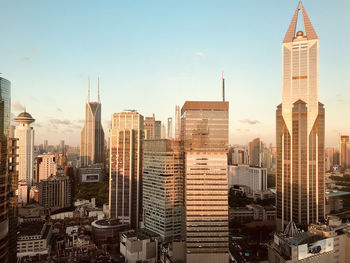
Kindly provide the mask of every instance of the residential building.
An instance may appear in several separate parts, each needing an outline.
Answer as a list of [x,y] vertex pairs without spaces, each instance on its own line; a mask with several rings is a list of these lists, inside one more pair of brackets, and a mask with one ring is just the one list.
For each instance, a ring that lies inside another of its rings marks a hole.
[[[287,223],[293,221],[298,225],[309,225],[323,220],[325,216],[325,168],[324,164],[325,122],[325,108],[318,100],[318,52],[319,40],[302,3],[299,2],[290,25],[283,41],[282,48],[282,103],[276,109],[276,134],[277,156],[276,191],[277,218],[276,222],[278,231],[284,228]],[[304,31],[295,32],[300,8],[304,27]]]
[[101,122],[101,107],[99,89],[99,79],[98,82],[98,100],[94,102],[90,102],[90,78],[89,80],[89,89],[88,100],[85,106],[85,122],[81,134],[80,155],[81,167],[87,166],[91,164],[101,163],[105,163],[104,152],[104,133],[103,128]]
[[55,176],[47,179],[41,180],[39,184],[39,204],[48,209],[52,211],[67,207],[71,207],[72,203],[71,194],[71,184],[70,180],[68,176]]
[[183,163],[183,154],[181,148],[181,142],[178,140],[161,139],[159,140],[145,140],[144,144],[143,191],[143,199],[144,221],[145,228],[159,235],[164,240],[170,240],[183,237],[183,186],[184,174]]
[[57,164],[55,155],[50,153],[39,155],[38,155],[36,159],[36,183],[38,183],[42,180],[43,180],[47,179],[52,176],[55,176],[57,172]]
[[122,224],[128,223],[132,229],[138,229],[140,220],[142,222],[142,177],[143,145],[144,131],[143,127],[144,121],[143,116],[133,110],[127,112],[115,113],[112,117],[112,121],[110,133],[110,165],[109,169],[110,179],[109,192],[110,218],[119,219]]
[[227,167],[228,139],[228,116],[229,102],[205,101],[186,101],[181,110],[181,137],[183,141],[184,148],[185,178],[185,212],[186,217],[185,221],[186,241],[186,263],[199,262],[205,263],[208,262],[228,262],[228,188]]

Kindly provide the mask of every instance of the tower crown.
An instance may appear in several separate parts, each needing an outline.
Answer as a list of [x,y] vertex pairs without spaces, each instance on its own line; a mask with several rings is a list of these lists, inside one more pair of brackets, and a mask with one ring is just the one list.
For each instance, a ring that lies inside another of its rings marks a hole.
[[[299,38],[305,36],[308,40],[317,39],[318,39],[318,37],[312,24],[301,1],[300,1],[294,14],[284,39],[282,43],[287,43],[292,42],[296,37]],[[302,31],[298,31],[296,34],[296,28],[298,20],[298,16],[301,8],[304,28],[304,32]]]

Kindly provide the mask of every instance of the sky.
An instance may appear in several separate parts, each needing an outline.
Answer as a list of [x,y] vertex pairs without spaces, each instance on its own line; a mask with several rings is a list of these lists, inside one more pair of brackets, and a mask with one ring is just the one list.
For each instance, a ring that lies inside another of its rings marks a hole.
[[[50,144],[57,144],[61,140],[72,146],[79,145],[87,98],[88,75],[91,79],[91,100],[97,100],[97,78],[100,77],[100,94],[102,105],[102,117],[104,129],[107,135],[112,114],[127,109],[134,109],[146,117],[155,113],[156,119],[165,123],[166,118],[175,114],[175,105],[182,105],[187,100],[221,100],[221,75],[224,70],[226,86],[226,100],[230,102],[230,144],[244,144],[257,137],[261,137],[264,142],[275,144],[275,107],[281,103],[281,44],[298,3],[296,0],[256,0],[176,1],[164,0],[160,1],[64,0],[57,1],[37,0],[0,0],[1,15],[0,68],[1,76],[11,81],[12,112],[14,117],[25,109],[37,120],[34,124],[36,145],[48,139]],[[350,56],[349,52],[350,34],[350,1],[303,0],[304,5],[320,39],[319,62],[319,100],[326,105],[326,146],[337,146],[339,133],[350,134]]]

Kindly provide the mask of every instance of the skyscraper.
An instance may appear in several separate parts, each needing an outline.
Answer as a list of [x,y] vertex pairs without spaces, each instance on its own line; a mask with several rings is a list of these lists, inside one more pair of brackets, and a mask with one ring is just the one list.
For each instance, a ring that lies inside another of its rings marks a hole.
[[8,237],[9,224],[8,215],[8,205],[9,183],[7,161],[7,147],[9,131],[10,123],[10,111],[11,89],[11,83],[7,80],[0,77],[0,262],[8,262],[8,248],[9,250]]
[[168,139],[172,139],[173,137],[173,121],[172,117],[169,117],[167,120],[167,137]]
[[[300,225],[306,225],[320,221],[325,217],[324,150],[325,123],[324,119],[325,111],[324,106],[318,100],[318,52],[319,40],[302,3],[299,2],[282,44],[282,103],[277,107],[276,114],[277,173],[276,182],[277,229],[281,230],[290,220]],[[300,8],[304,26],[304,31],[296,31],[298,16]]]
[[340,137],[339,146],[340,164],[342,170],[344,170],[348,168],[349,164],[348,160],[349,158],[348,153],[350,146],[349,140],[349,136],[345,135],[341,135]]
[[161,137],[161,121],[157,121],[155,120],[155,116],[154,113],[152,117],[146,117],[144,121],[144,125],[145,139],[160,139]]
[[17,144],[19,148],[18,151],[19,156],[18,159],[19,163],[17,167],[18,171],[19,181],[26,182],[28,189],[34,184],[34,179],[33,175],[34,169],[34,129],[29,125],[35,121],[32,117],[28,112],[24,111],[17,116],[14,120],[20,125],[15,128],[15,138],[19,138]]
[[132,229],[137,229],[142,217],[142,163],[143,157],[144,119],[142,115],[134,111],[113,113],[110,134],[110,172],[109,199],[110,217],[119,219],[123,223],[129,223]]
[[44,154],[42,155],[38,155],[36,159],[36,183],[40,183],[41,180],[45,180],[52,176],[55,176],[57,171],[57,163],[56,158],[54,154]]
[[90,102],[90,79],[89,84],[88,101],[85,108],[85,121],[84,126],[81,132],[81,144],[80,149],[81,167],[85,167],[91,164],[100,163],[104,163],[104,133],[101,122],[101,106],[99,92],[99,82],[98,85],[98,100],[95,102]]
[[248,143],[249,159],[249,165],[251,166],[260,167],[262,166],[263,150],[263,144],[260,139],[259,137]]
[[186,263],[197,262],[207,263],[212,262],[220,263],[223,262],[228,263],[228,196],[227,192],[228,186],[227,163],[228,141],[228,118],[229,102],[199,101],[186,101],[181,110],[181,137],[183,141],[185,165],[185,191],[186,235]]
[[183,234],[183,179],[184,174],[183,163],[183,154],[181,148],[180,140],[159,139],[161,140],[145,140],[144,156],[143,181],[143,203],[145,228],[150,230],[160,235],[163,240],[170,240],[174,238],[181,238]]
[[180,110],[178,105],[176,105],[175,110],[175,139],[178,140],[181,138],[181,129],[180,114]]

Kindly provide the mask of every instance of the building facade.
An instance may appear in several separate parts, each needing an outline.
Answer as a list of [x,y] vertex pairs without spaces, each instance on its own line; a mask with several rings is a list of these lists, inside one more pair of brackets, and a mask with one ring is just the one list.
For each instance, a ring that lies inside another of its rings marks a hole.
[[38,155],[36,159],[36,183],[38,183],[42,180],[48,179],[49,177],[54,176],[56,175],[57,171],[57,165],[56,158],[54,154],[44,154],[42,155]]
[[172,139],[173,137],[173,119],[172,117],[168,117],[167,122],[167,137],[168,139]]
[[19,176],[18,180],[23,184],[25,182],[28,190],[34,183],[34,129],[29,125],[35,121],[30,114],[25,111],[16,116],[15,121],[20,125],[15,128],[15,138],[18,138],[18,147],[19,147],[18,151],[19,157],[18,159],[19,163],[17,167]]
[[263,148],[264,150],[263,144],[260,139],[259,137],[248,143],[249,161],[249,165],[251,166],[260,167],[262,166],[263,152]]
[[71,191],[71,184],[70,180],[68,176],[55,176],[48,179],[41,180],[39,184],[39,204],[48,209],[52,211],[63,208],[72,206]]
[[228,138],[228,118],[229,102],[199,101],[186,101],[181,110],[181,137],[183,141],[185,172],[185,218],[186,246],[186,263],[197,262],[205,263],[208,262],[228,262],[228,189],[227,166]]
[[339,144],[339,151],[340,161],[339,165],[340,165],[342,170],[348,169],[350,165],[350,159],[349,161],[350,153],[349,155],[350,147],[349,136],[345,135],[341,135],[340,137]]
[[80,155],[81,167],[87,166],[91,164],[101,163],[105,163],[104,154],[104,133],[103,128],[101,122],[101,107],[100,98],[98,92],[98,102],[90,102],[90,86],[89,91],[88,101],[85,106],[85,122],[81,134]]
[[9,183],[7,161],[7,146],[9,133],[10,123],[10,115],[11,87],[11,83],[7,80],[0,77],[0,262],[8,262],[8,247],[9,249],[8,238],[9,225],[8,214],[9,210],[8,205]]
[[[288,222],[293,221],[300,226],[321,221],[325,215],[324,183],[325,179],[324,153],[325,133],[325,108],[318,100],[318,52],[319,40],[302,3],[300,1],[282,44],[282,103],[276,109],[276,134],[277,156],[276,190],[277,224],[277,229],[283,229]],[[304,26],[304,31],[295,32],[300,8]]]
[[143,116],[134,111],[130,111],[113,114],[110,135],[110,165],[109,169],[110,178],[109,193],[110,217],[115,218],[120,220],[122,224],[130,224],[131,228],[137,229],[142,218],[142,175],[143,145],[144,131],[143,127],[144,121]]
[[183,188],[184,171],[183,166],[183,154],[181,150],[180,140],[172,140],[162,139],[160,140],[145,140],[144,145],[143,192],[144,223],[146,228],[159,235],[164,240],[171,240],[175,238],[181,238],[183,235]]
[[244,185],[250,187],[251,191],[256,193],[263,192],[267,190],[267,168],[255,167],[251,167],[247,165],[228,165],[228,187],[230,188],[235,185]]
[[161,121],[156,121],[155,118],[154,113],[152,117],[146,117],[144,121],[144,125],[145,139],[160,139],[161,137]]

